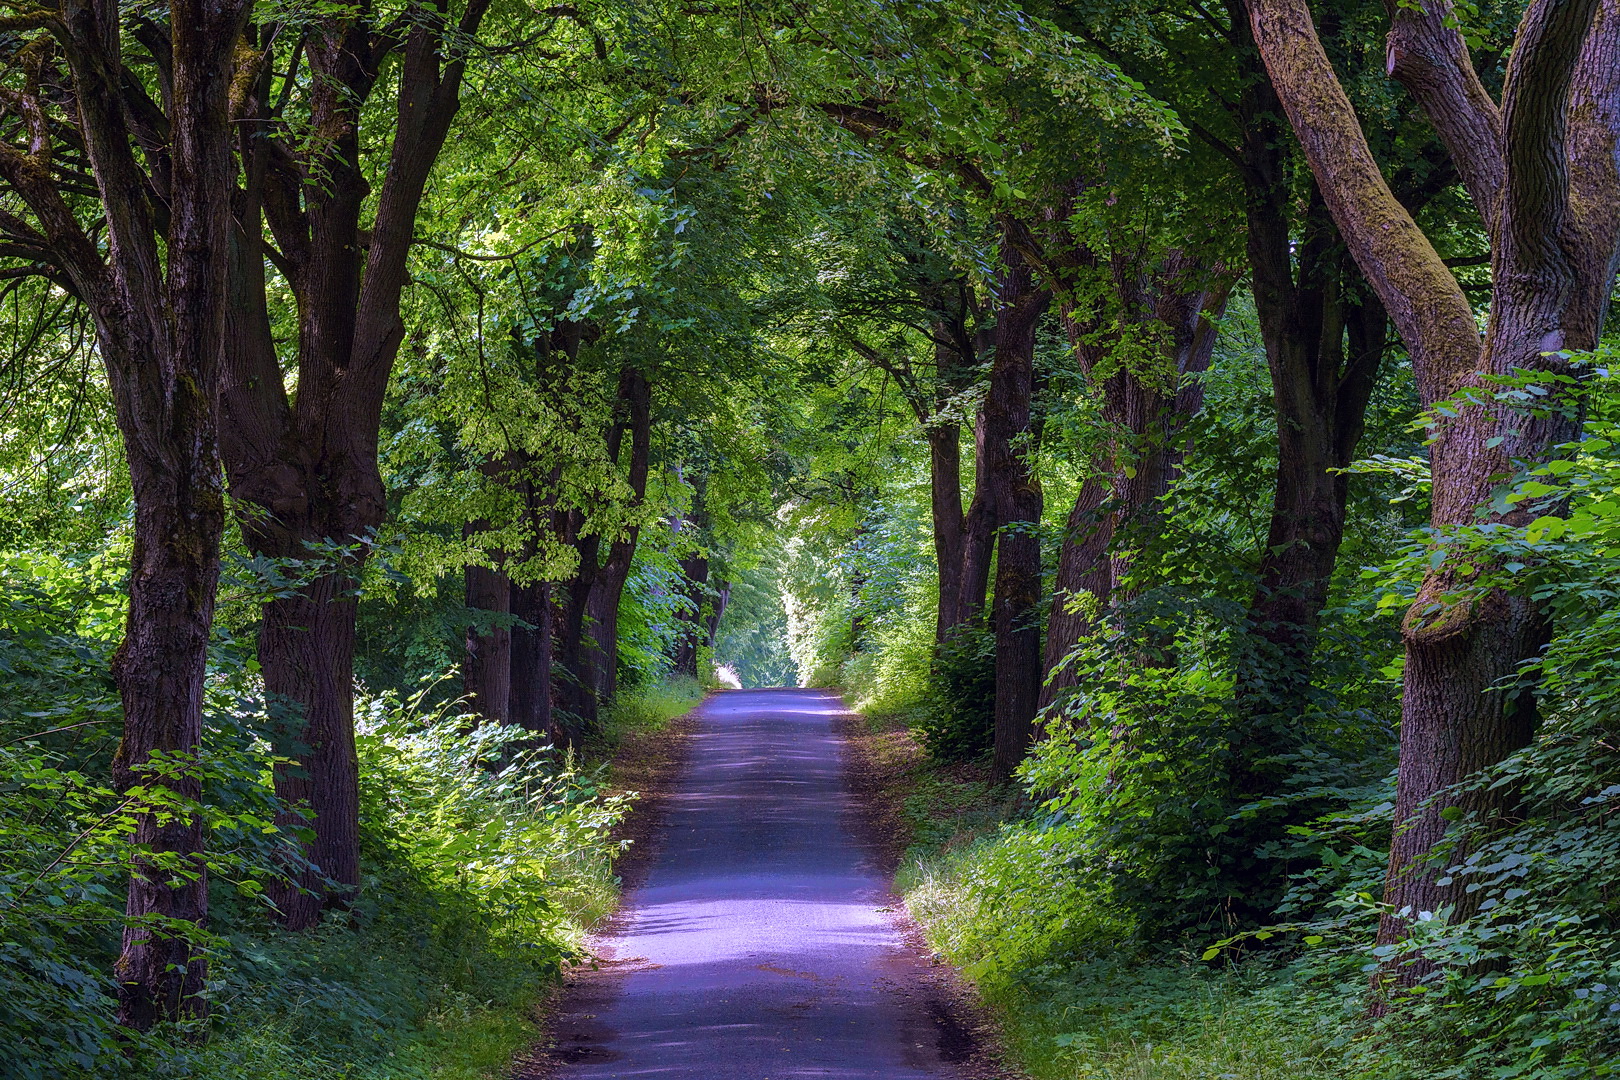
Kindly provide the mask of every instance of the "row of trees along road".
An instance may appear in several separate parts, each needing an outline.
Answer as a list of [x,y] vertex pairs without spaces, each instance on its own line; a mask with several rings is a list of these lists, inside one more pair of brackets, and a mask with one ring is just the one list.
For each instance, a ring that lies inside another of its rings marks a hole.
[[[1545,509],[1505,493],[1581,437],[1589,354],[1601,346],[1620,252],[1620,2],[1552,0],[1492,7],[1253,0],[1143,8],[1111,1],[747,8],[442,2],[291,8],[237,0],[136,7],[66,1],[0,17],[0,276],[89,319],[127,463],[134,522],[125,637],[112,666],[124,712],[116,784],[203,799],[196,771],[159,767],[199,753],[222,549],[262,583],[254,649],[286,850],[268,894],[287,932],[355,903],[363,878],[354,706],[355,670],[396,671],[364,642],[366,605],[435,596],[474,712],[556,746],[582,746],[627,669],[701,671],[726,641],[776,672],[786,645],[736,628],[760,620],[808,656],[815,610],[846,612],[846,649],[875,652],[871,598],[901,575],[884,552],[906,515],[928,535],[926,656],[912,659],[943,717],[974,694],[988,730],[950,736],[1012,780],[1045,735],[1088,723],[1124,764],[1098,791],[1177,747],[1198,746],[1209,822],[1155,889],[1200,860],[1213,886],[1154,909],[1182,929],[1217,909],[1228,928],[1263,925],[1301,867],[1287,840],[1333,802],[1297,794],[1304,762],[1331,742],[1364,771],[1384,759],[1335,726],[1336,644],[1364,434],[1402,410],[1426,416],[1432,496],[1422,575],[1403,623],[1398,779],[1379,942],[1401,943],[1421,911],[1467,916],[1479,899],[1433,858],[1460,814],[1489,829],[1515,812],[1514,789],[1464,784],[1532,742],[1536,688],[1518,677],[1556,632],[1546,608],[1499,578],[1465,533],[1527,526]],[[120,1022],[135,1029],[204,1012],[207,834],[197,813],[142,813],[117,976]],[[1254,441],[1208,403],[1245,326],[1253,327],[1269,393],[1253,557],[1225,577],[1196,561],[1209,534],[1241,532],[1211,493],[1219,456]],[[1210,731],[1097,699],[1214,666],[1230,676]],[[894,510],[894,431],[918,445],[927,504]],[[1409,984],[1432,970],[1421,957],[1392,973]],[[1218,599],[1227,628],[1197,636]],[[795,578],[817,559],[847,575]]]

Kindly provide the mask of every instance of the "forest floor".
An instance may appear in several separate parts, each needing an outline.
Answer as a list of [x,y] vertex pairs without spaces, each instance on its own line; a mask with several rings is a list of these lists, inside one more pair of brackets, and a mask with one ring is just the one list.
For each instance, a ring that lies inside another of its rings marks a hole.
[[574,969],[554,1009],[553,1039],[519,1066],[522,1079],[651,1076],[764,1080],[774,1075],[834,1075],[852,1080],[999,1079],[982,1016],[924,943],[888,887],[895,848],[885,840],[879,804],[851,797],[866,787],[865,759],[843,736],[854,733],[840,698],[824,691],[773,690],[717,693],[639,761],[656,795],[632,816],[642,854],[631,868],[625,907],[592,944],[601,961]]

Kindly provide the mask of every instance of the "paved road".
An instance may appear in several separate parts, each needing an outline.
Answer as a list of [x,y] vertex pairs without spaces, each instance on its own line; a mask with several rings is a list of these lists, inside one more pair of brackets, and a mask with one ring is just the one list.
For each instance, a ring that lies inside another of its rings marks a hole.
[[655,1077],[667,1080],[922,1080],[956,1075],[945,1061],[959,1059],[959,1033],[921,982],[918,960],[901,946],[883,882],[857,842],[832,719],[843,707],[836,695],[824,691],[777,689],[716,694],[702,708],[686,772],[672,792],[647,879],[628,899],[628,914],[608,947],[627,973],[594,1002],[565,1010],[556,1033],[564,1080]]

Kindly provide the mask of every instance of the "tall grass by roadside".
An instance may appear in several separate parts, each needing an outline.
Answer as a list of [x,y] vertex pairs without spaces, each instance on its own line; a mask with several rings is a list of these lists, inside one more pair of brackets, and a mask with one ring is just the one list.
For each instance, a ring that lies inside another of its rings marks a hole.
[[1128,930],[1075,873],[1054,830],[1032,830],[1014,823],[962,845],[915,849],[900,873],[898,887],[931,943],[966,974],[1001,1019],[1009,1048],[1017,1063],[1039,1080],[1205,1080],[1224,1076],[1249,1080],[1324,1080],[1348,1076],[1338,1035],[1354,1026],[1330,1023],[1317,1002],[1304,1008],[1299,988],[1277,971],[1243,973],[1199,963],[1195,955],[1167,950],[1147,955],[1124,941]]
[[686,713],[703,700],[706,690],[698,680],[689,676],[671,676],[622,690],[602,711],[600,744],[605,751],[615,748],[626,736],[658,732],[672,720]]
[[1088,880],[1061,826],[1027,820],[1010,790],[992,788],[972,765],[943,765],[929,760],[907,727],[916,712],[867,715],[873,737],[862,752],[877,756],[889,788],[879,795],[898,806],[910,841],[895,884],[931,945],[965,973],[1000,1021],[1011,1062],[1036,1080],[1332,1080],[1348,1076],[1349,1033],[1359,1030],[1352,1017],[1337,1017],[1335,1001],[1277,969],[1236,970],[1203,963],[1191,952],[1166,949],[1148,953],[1130,939],[1130,928],[1105,901],[1101,889]]

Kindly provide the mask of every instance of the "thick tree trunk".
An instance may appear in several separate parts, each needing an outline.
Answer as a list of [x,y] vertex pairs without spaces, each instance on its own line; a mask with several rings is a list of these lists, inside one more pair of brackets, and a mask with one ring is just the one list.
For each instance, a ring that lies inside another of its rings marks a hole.
[[[1483,351],[1471,306],[1428,240],[1385,183],[1355,114],[1323,50],[1305,0],[1249,0],[1250,23],[1262,56],[1331,211],[1353,254],[1408,345],[1425,405],[1480,384],[1476,371],[1503,376],[1519,369],[1569,373],[1560,351],[1594,346],[1620,254],[1620,182],[1614,155],[1620,136],[1620,2],[1535,0],[1519,27],[1503,92],[1501,180],[1490,148],[1477,147],[1466,132],[1492,129],[1495,117],[1457,113],[1484,108],[1459,72],[1449,85],[1463,92],[1421,93],[1419,102],[1438,113],[1435,125],[1471,185],[1500,191],[1481,212],[1491,235],[1493,296]],[[1429,571],[1403,624],[1406,652],[1396,824],[1385,897],[1392,913],[1380,929],[1383,942],[1397,940],[1414,914],[1448,907],[1464,915],[1477,900],[1426,858],[1445,831],[1447,810],[1459,803],[1489,819],[1512,797],[1509,791],[1447,793],[1472,772],[1498,761],[1531,737],[1535,710],[1530,698],[1493,690],[1536,653],[1546,630],[1526,600],[1493,590],[1461,600],[1447,598],[1464,581],[1452,559]],[[1432,445],[1433,524],[1440,533],[1474,525],[1500,477],[1513,474],[1513,461],[1539,461],[1579,428],[1575,409],[1533,419],[1473,407],[1444,423]],[[1427,55],[1432,64],[1466,62],[1467,50],[1455,48]],[[1442,24],[1420,28],[1430,35],[1454,33]],[[1401,68],[1398,39],[1390,60]],[[1498,518],[1516,524],[1521,513]]]
[[550,582],[537,583],[511,586],[511,613],[520,621],[512,628],[509,712],[510,722],[531,731],[542,733],[557,746],[566,741],[554,721],[551,692],[552,684],[553,610]]
[[[474,711],[486,721],[496,724],[507,724],[511,717],[510,702],[513,678],[513,630],[506,625],[490,625],[481,631],[476,623],[469,623],[466,632],[463,680],[464,690]],[[502,570],[470,565],[464,570],[466,606],[486,618],[490,615],[505,616],[512,613],[512,582]]]
[[[124,709],[124,732],[114,764],[115,783],[121,789],[148,782],[193,802],[201,796],[199,778],[188,770],[167,778],[149,778],[140,771],[154,753],[193,756],[201,744],[203,684],[224,520],[220,470],[213,435],[213,401],[180,387],[180,407],[163,434],[174,439],[161,460],[151,460],[130,440],[130,464],[135,506],[134,543],[125,636],[112,665]],[[131,840],[156,858],[137,860],[128,889],[122,947],[116,966],[120,1023],[143,1031],[159,1020],[206,1014],[204,952],[184,934],[150,924],[157,917],[205,927],[208,913],[208,880],[200,857],[206,841],[201,821],[184,813],[162,822],[153,814],[142,814]],[[159,869],[155,859],[178,856],[181,869]]]
[[298,874],[292,883],[269,890],[286,927],[303,930],[318,922],[322,909],[332,903],[343,907],[351,901],[360,883],[358,836],[359,787],[353,718],[353,661],[355,641],[355,583],[347,573],[331,573],[314,580],[295,596],[274,600],[264,608],[259,648],[267,695],[284,726],[275,748],[293,761],[276,769],[276,791],[286,806],[278,824],[314,830],[304,853],[314,868]]
[[[456,24],[437,23],[431,11],[400,34],[373,34],[365,18],[331,15],[306,26],[299,47],[309,71],[309,125],[323,136],[294,146],[273,114],[271,64],[244,86],[237,142],[245,184],[235,197],[232,327],[225,359],[223,452],[245,539],[255,554],[309,561],[322,545],[360,545],[338,560],[344,565],[295,597],[268,604],[259,640],[268,694],[301,706],[309,726],[297,768],[278,770],[278,790],[284,799],[305,799],[314,817],[310,857],[336,885],[330,900],[345,904],[359,884],[352,716],[353,596],[332,583],[354,578],[386,510],[376,448],[384,396],[404,330],[399,308],[418,211],[432,168],[459,107],[466,57],[445,54],[444,34],[475,38],[489,0],[469,0]],[[289,397],[265,311],[266,222],[297,307],[297,394]],[[371,190],[360,151],[368,101],[388,63],[397,74],[397,93],[373,215],[362,225]],[[285,895],[289,927],[312,926],[326,898]]]
[[1256,648],[1238,662],[1236,693],[1238,708],[1249,727],[1234,759],[1239,790],[1255,794],[1269,793],[1276,778],[1257,775],[1255,763],[1294,742],[1311,680],[1316,624],[1327,597],[1344,531],[1348,483],[1341,471],[1351,464],[1363,429],[1365,412],[1382,359],[1386,320],[1383,309],[1346,257],[1326,205],[1313,188],[1300,238],[1292,227],[1293,186],[1286,145],[1274,119],[1280,106],[1260,70],[1243,103],[1246,125],[1243,153],[1247,193],[1248,251],[1254,299],[1271,378],[1279,444],[1268,534],[1248,615]]
[[[205,674],[224,520],[216,409],[225,313],[231,165],[228,99],[232,56],[247,10],[242,2],[199,4],[178,0],[169,7],[167,146],[143,154],[152,175],[143,172],[118,83],[124,70],[119,11],[108,5],[64,6],[56,41],[35,57],[65,55],[70,86],[56,87],[57,69],[47,68],[46,80],[74,101],[66,116],[94,176],[100,211],[93,242],[64,200],[48,158],[53,138],[37,96],[39,73],[10,90],[10,108],[28,130],[26,152],[8,144],[0,168],[14,198],[35,215],[40,231],[27,230],[52,257],[92,316],[130,471],[134,508],[134,535],[125,636],[111,663],[124,714],[123,736],[112,767],[120,791],[141,784],[191,802],[200,797],[200,777],[183,763],[200,749]],[[126,920],[116,971],[119,1022],[143,1031],[160,1020],[205,1016],[206,960],[192,933],[206,928],[208,909],[204,824],[187,812],[170,808],[165,817],[140,812],[132,839],[138,847],[126,898]],[[154,178],[162,185],[167,222],[159,229],[149,200]],[[168,755],[177,771],[165,776],[146,772],[154,753]]]
[[1081,639],[1092,631],[1096,615],[1108,605],[1113,581],[1111,563],[1107,554],[1113,536],[1113,514],[1106,508],[1112,493],[1109,484],[1094,476],[1084,482],[1066,522],[1059,553],[1042,663],[1046,675],[1039,703],[1042,709],[1063,698],[1066,692],[1078,685],[1078,674],[1066,660]]
[[[1381,306],[1370,296],[1362,304],[1331,297],[1318,343],[1287,336],[1270,351],[1278,424],[1279,452],[1269,530],[1248,618],[1263,649],[1238,671],[1237,696],[1240,710],[1252,719],[1270,715],[1283,725],[1294,726],[1300,718],[1312,676],[1312,659],[1318,618],[1326,602],[1344,532],[1348,483],[1343,471],[1352,463],[1363,427],[1365,408],[1383,353],[1385,320]],[[1338,337],[1348,330],[1348,358]]]
[[994,506],[996,557],[996,588],[992,623],[996,641],[996,691],[992,775],[997,781],[1010,778],[1032,740],[1042,678],[1041,627],[1038,615],[1042,587],[1039,529],[1043,506],[1040,482],[1032,467],[1029,435],[1035,376],[1034,363],[1035,330],[1052,294],[1035,283],[1031,268],[1010,246],[1003,251],[1008,264],[999,283],[994,359],[981,418],[982,472],[978,480],[974,504]]

